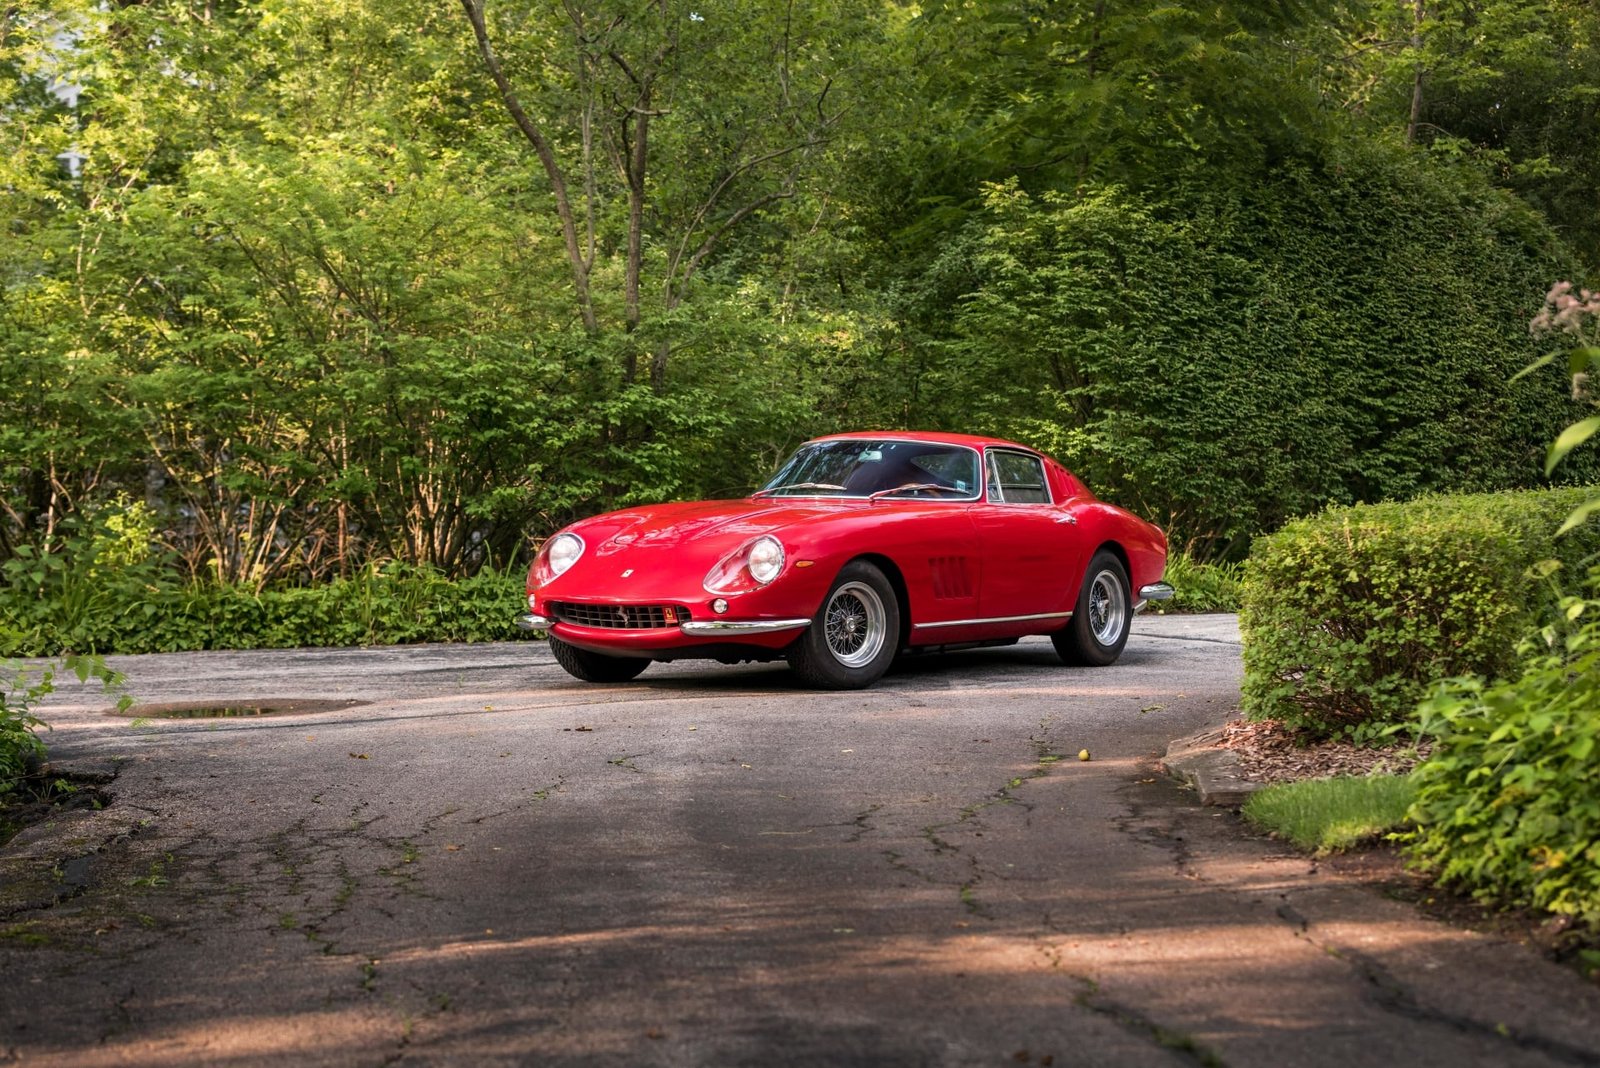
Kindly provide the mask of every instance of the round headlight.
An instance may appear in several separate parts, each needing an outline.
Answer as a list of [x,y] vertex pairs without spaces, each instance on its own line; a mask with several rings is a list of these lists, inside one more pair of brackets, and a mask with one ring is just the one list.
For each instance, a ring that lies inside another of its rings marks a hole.
[[551,539],[546,549],[546,561],[553,576],[559,576],[571,567],[581,556],[584,550],[584,542],[574,534],[562,533]]
[[776,539],[770,536],[765,536],[756,540],[751,546],[748,554],[747,565],[751,575],[758,583],[767,584],[774,580],[782,570],[785,558],[783,547]]

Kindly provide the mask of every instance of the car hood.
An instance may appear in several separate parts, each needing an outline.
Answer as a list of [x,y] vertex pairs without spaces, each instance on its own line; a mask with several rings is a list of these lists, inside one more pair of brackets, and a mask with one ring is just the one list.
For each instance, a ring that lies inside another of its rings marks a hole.
[[594,557],[606,557],[626,552],[633,555],[680,554],[718,557],[763,534],[868,507],[860,501],[763,501],[735,500],[667,504],[604,514],[573,526],[572,531],[583,537]]

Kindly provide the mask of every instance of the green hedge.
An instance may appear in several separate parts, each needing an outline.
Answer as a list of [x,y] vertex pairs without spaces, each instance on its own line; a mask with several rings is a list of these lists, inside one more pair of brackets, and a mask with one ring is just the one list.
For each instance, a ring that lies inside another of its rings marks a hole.
[[430,569],[393,565],[320,586],[254,589],[218,584],[141,583],[114,575],[75,576],[63,571],[31,590],[0,589],[0,656],[44,656],[62,653],[135,653],[201,650],[503,640],[524,636],[511,622],[524,604],[523,573],[486,571],[455,582]]
[[[1273,718],[1311,735],[1354,734],[1407,719],[1432,682],[1452,676],[1505,677],[1518,666],[1518,641],[1554,617],[1561,592],[1576,593],[1584,559],[1600,551],[1600,524],[1589,524],[1558,539],[1553,534],[1572,509],[1594,494],[1591,488],[1424,498],[1407,503],[1337,507],[1292,523],[1255,543],[1247,569],[1240,620],[1244,643],[1243,709],[1252,719]],[[1564,565],[1547,577],[1537,565],[1548,558]]]

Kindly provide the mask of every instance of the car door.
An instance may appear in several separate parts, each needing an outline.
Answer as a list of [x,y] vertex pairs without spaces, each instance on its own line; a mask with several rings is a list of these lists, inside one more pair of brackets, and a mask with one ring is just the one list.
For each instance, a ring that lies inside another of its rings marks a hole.
[[1075,584],[1070,577],[1082,569],[1072,510],[1056,505],[1042,460],[1035,454],[1014,449],[990,448],[985,451],[986,497],[973,511],[981,555],[979,601],[979,616],[990,620],[1059,615],[1063,620],[1072,607],[1069,597]]

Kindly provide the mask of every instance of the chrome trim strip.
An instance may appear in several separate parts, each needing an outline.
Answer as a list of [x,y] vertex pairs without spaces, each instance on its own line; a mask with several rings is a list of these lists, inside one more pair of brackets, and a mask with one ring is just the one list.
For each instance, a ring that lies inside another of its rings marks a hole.
[[530,631],[546,631],[552,625],[552,621],[546,617],[530,613],[525,613],[516,617],[515,624],[519,629]]
[[961,626],[1057,619],[1070,619],[1073,614],[1072,610],[1067,612],[1049,613],[1003,617],[995,617],[968,619],[914,624],[914,629],[931,629]]
[[737,620],[718,620],[690,621],[680,624],[679,630],[686,636],[735,636],[771,633],[811,626],[811,618],[794,619],[741,621]]
[[1158,582],[1140,587],[1138,595],[1140,599],[1155,601],[1172,599],[1175,593],[1174,588],[1165,582]]

